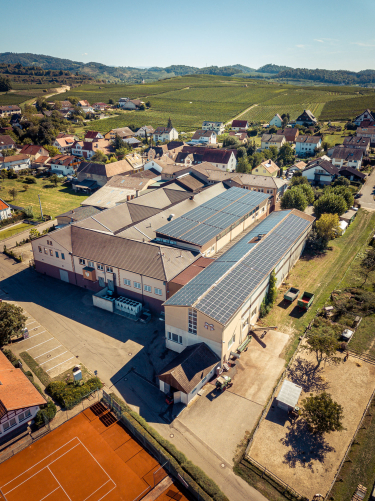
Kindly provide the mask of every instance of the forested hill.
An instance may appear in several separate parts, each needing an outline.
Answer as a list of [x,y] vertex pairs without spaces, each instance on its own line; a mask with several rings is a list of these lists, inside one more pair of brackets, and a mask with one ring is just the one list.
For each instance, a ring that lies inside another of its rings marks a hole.
[[309,80],[324,83],[350,85],[362,85],[375,84],[375,70],[365,70],[358,72],[354,72],[343,70],[335,70],[313,69],[298,68],[296,69],[290,68],[279,72],[275,77],[277,78],[299,80]]

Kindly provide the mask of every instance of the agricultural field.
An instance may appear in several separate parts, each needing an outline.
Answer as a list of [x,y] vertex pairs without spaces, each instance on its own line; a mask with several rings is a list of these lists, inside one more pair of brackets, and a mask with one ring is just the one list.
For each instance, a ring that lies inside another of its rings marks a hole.
[[358,115],[366,109],[375,110],[375,92],[372,92],[366,95],[359,96],[346,100],[327,102],[322,111],[320,118],[322,120],[349,120]]
[[0,93],[0,106],[7,105],[18,105],[23,102],[27,99],[27,96],[19,94],[13,93]]
[[[42,178],[38,178],[36,184],[29,184],[27,190],[24,189],[23,181],[20,177],[19,179],[6,179],[1,182],[0,187],[0,198],[7,202],[23,207],[32,207],[35,217],[38,218],[40,213],[38,194],[40,194],[44,214],[51,215],[53,218],[62,213],[79,206],[83,200],[88,197],[85,195],[78,195],[72,190],[64,184],[60,184],[56,187],[51,184],[47,179]],[[10,196],[9,190],[16,187],[17,195],[15,199]]]

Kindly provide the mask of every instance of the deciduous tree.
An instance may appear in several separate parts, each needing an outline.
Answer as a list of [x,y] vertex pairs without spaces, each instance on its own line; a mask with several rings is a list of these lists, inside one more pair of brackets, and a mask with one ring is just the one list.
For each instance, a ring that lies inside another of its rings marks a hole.
[[326,334],[323,332],[314,332],[307,337],[306,344],[304,349],[310,353],[314,353],[317,361],[317,367],[319,367],[321,363],[329,361],[338,365],[341,361],[341,357],[337,357],[337,351],[339,348],[339,343],[335,336],[330,334]]
[[321,434],[344,430],[343,423],[343,407],[332,399],[331,395],[325,392],[315,396],[311,394],[302,401],[302,416],[306,421],[313,433]]
[[340,195],[330,192],[322,195],[315,203],[314,208],[315,214],[319,219],[322,214],[335,214],[342,215],[348,209],[347,204],[344,198]]
[[292,209],[294,208],[304,212],[308,204],[307,198],[302,190],[299,186],[294,186],[286,191],[283,196],[281,200],[281,209]]
[[339,216],[336,214],[322,214],[320,218],[316,223],[316,229],[318,236],[324,240],[328,241],[333,239],[340,232],[339,221]]
[[7,302],[0,302],[0,345],[4,346],[3,345],[9,342],[10,338],[14,335],[18,333],[21,329],[25,327],[25,323],[27,318],[23,313],[22,308]]

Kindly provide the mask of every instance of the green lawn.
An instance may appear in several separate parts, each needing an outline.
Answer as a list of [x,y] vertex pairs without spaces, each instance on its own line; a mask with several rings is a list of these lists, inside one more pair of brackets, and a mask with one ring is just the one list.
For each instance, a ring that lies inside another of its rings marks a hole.
[[[67,186],[59,184],[56,188],[49,182],[47,178],[37,178],[37,184],[29,184],[29,189],[25,191],[22,179],[6,179],[0,183],[0,197],[6,201],[22,207],[32,207],[36,218],[40,217],[40,212],[38,194],[42,195],[41,196],[42,207],[44,215],[49,215],[53,218],[60,214],[76,207],[80,206],[81,202],[88,196],[75,194],[73,190]],[[7,191],[12,188],[17,188],[17,196],[14,201]]]
[[30,229],[33,227],[26,223],[22,223],[17,225],[10,228],[6,229],[0,231],[0,240],[10,237],[19,233],[25,230],[26,229]]

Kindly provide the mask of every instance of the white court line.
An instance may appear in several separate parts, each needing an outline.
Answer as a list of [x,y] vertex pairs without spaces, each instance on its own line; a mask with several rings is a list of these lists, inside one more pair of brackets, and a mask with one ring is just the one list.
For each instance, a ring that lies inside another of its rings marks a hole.
[[110,480],[106,480],[108,481],[106,482],[101,486],[93,492],[82,501],[85,501],[92,496],[103,487],[109,482],[110,482]]
[[51,338],[47,340],[32,347],[28,349],[25,350],[28,351],[37,347],[51,340],[53,340],[56,338]]
[[58,345],[58,346],[44,353],[43,354],[33,358],[35,359],[39,358],[44,355],[45,355],[50,352],[53,351],[58,348],[62,346],[63,345]]
[[60,489],[60,486],[58,487],[52,491],[40,500],[38,501],[42,501],[44,500],[57,490]]
[[[114,486],[114,487],[103,496],[97,501],[101,501],[105,497],[117,487],[115,483]],[[114,483],[113,480],[112,482]]]
[[55,479],[56,481],[60,486],[60,487],[66,495],[69,500],[70,501],[71,501],[71,499],[66,492],[60,483],[50,469],[49,466],[47,468],[51,474]]
[[58,364],[55,366],[51,368],[46,370],[46,372],[50,372],[49,371],[70,360],[75,358],[74,356],[70,358],[59,364]]
[[[77,440],[81,443],[81,441],[77,438],[79,437],[73,437],[73,438],[60,447],[58,448],[53,452],[23,472],[5,484],[0,487],[2,489],[7,486],[7,485],[23,475],[27,472],[32,469],[36,466],[41,463],[61,449],[63,448],[71,442],[76,439]],[[68,452],[80,444],[76,444],[76,445],[67,451]],[[42,470],[39,470],[38,473],[44,469],[43,467]],[[66,454],[65,452],[63,455]],[[28,477],[31,478],[33,477]]]
[[98,465],[108,477],[113,483],[116,487],[116,484],[104,469],[92,454],[87,448],[81,441],[78,437],[77,438],[81,444],[91,456],[95,461]]
[[54,358],[49,359],[46,361],[40,364],[39,365],[41,366],[48,362],[52,361],[54,359],[59,357],[68,352],[69,351],[66,351],[62,353],[57,356],[53,357]]

